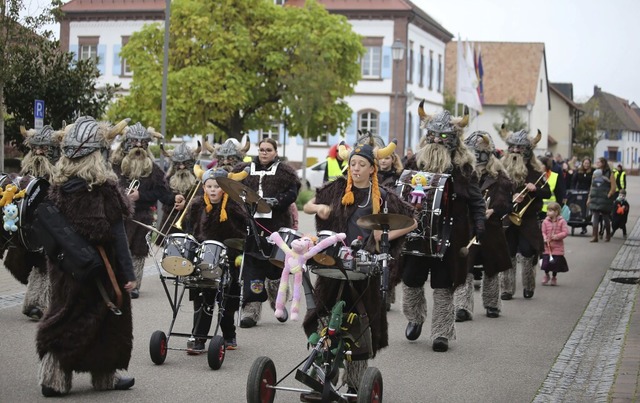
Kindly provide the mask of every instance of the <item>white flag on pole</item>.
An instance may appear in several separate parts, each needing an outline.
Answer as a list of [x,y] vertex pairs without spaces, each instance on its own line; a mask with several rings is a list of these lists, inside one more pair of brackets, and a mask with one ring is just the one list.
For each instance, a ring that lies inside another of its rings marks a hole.
[[457,75],[456,98],[456,102],[458,103],[467,105],[470,109],[476,110],[478,112],[482,112],[482,105],[477,91],[478,81],[475,71],[473,57],[473,52],[469,44],[467,42],[467,54],[465,57],[465,50],[462,42],[458,36],[457,53]]

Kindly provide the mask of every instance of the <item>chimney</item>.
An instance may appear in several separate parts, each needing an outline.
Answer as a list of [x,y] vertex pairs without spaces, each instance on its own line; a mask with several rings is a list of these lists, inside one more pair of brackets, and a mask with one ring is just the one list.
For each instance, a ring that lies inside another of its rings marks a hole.
[[600,91],[601,93],[601,88],[597,86],[594,85],[594,95],[597,95]]

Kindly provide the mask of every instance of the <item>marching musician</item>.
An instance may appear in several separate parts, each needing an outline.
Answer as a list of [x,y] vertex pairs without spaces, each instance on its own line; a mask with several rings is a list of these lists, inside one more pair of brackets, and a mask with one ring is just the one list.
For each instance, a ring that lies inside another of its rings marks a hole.
[[[214,168],[204,172],[201,179],[204,195],[195,197],[188,207],[185,216],[185,226],[198,242],[209,240],[223,242],[228,239],[238,238],[243,240],[246,236],[248,216],[245,209],[226,194],[218,183],[217,178],[228,176],[228,171],[220,168]],[[239,309],[240,298],[239,267],[236,257],[240,256],[241,251],[228,247],[226,251],[231,282],[224,291],[224,300],[216,300],[221,296],[215,288],[190,288],[188,297],[194,302],[194,323],[192,334],[197,336],[193,342],[188,342],[187,353],[194,354],[205,352],[204,347],[206,338],[197,337],[207,335],[211,327],[213,314],[216,302],[222,303],[223,310],[220,323],[227,350],[233,350],[237,349],[236,330],[234,323],[235,314]]]
[[[281,269],[269,262],[269,256],[265,256],[265,252],[270,253],[266,245],[266,237],[283,227],[292,229],[293,221],[289,209],[291,204],[296,201],[301,185],[300,180],[292,167],[279,159],[277,152],[277,143],[272,138],[264,138],[258,143],[259,153],[250,163],[241,163],[234,167],[233,172],[245,172],[248,176],[241,182],[256,192],[261,197],[265,199],[272,209],[269,213],[255,213],[254,218],[258,228],[261,245],[256,245],[256,238],[253,234],[249,234],[245,246],[243,269],[243,308],[240,326],[244,328],[250,328],[256,325],[259,320],[262,308],[262,302],[269,300],[271,307],[275,312],[275,302],[280,282]],[[278,319],[283,322],[288,319]]]
[[476,238],[481,241],[485,231],[485,202],[480,191],[477,177],[474,171],[475,157],[463,144],[463,129],[468,123],[468,114],[463,118],[454,118],[445,110],[433,116],[427,115],[423,109],[424,100],[419,107],[419,115],[421,119],[421,128],[426,128],[427,132],[420,142],[420,149],[405,163],[405,169],[441,174],[450,174],[453,181],[453,189],[450,194],[443,196],[448,199],[451,216],[445,219],[452,219],[453,223],[449,239],[450,245],[442,258],[407,254],[403,256],[403,311],[408,321],[405,334],[408,340],[415,340],[420,336],[423,323],[427,315],[427,305],[424,290],[424,284],[431,272],[431,286],[433,290],[433,309],[431,333],[433,351],[447,352],[449,340],[455,340],[455,329],[453,299],[454,289],[466,281],[467,269],[467,256],[461,256],[459,252],[470,240],[471,224]]
[[[375,253],[381,239],[381,231],[372,231],[359,227],[355,222],[361,217],[372,214],[379,214],[384,207],[390,213],[413,216],[413,211],[410,205],[403,202],[392,192],[380,187],[378,183],[376,159],[383,158],[391,153],[395,147],[395,142],[383,149],[365,143],[356,145],[349,154],[344,156],[349,162],[347,177],[339,177],[333,181],[325,183],[316,193],[315,197],[305,204],[304,213],[316,215],[315,221],[318,232],[327,230],[348,235],[344,241],[349,245],[360,237],[368,252]],[[371,331],[371,349],[373,358],[378,350],[388,346],[388,328],[386,308],[380,293],[381,280],[379,275],[364,280],[352,281],[339,280],[318,276],[315,285],[314,299],[316,308],[307,311],[303,324],[306,334],[309,335],[326,326],[332,307],[340,300],[344,300],[348,309],[344,316],[354,313],[368,319]],[[356,357],[346,363],[343,378],[349,389],[348,394],[356,392],[363,374],[367,366],[367,357]],[[415,221],[413,226],[389,231],[388,236],[390,243],[389,253],[395,258],[399,256],[405,235],[416,227]],[[399,278],[396,265],[391,265],[390,279]],[[367,324],[361,324],[363,330]]]
[[[153,136],[154,138],[163,138],[151,128],[147,129],[138,122],[134,125],[127,127],[123,139],[111,157],[111,161],[114,172],[118,175],[122,187],[127,190],[128,197],[135,206],[133,219],[147,225],[152,225],[153,219],[152,207],[156,207],[158,200],[165,205],[175,205],[177,210],[183,209],[185,204],[185,198],[183,194],[174,195],[168,186],[164,176],[164,172],[154,161],[154,156],[148,148]],[[145,259],[149,252],[146,236],[148,229],[130,220],[126,222],[127,235],[137,280],[137,288],[130,293],[132,298],[138,298],[142,280]],[[136,187],[134,181],[138,181]]]
[[[39,320],[48,306],[49,292],[49,284],[44,255],[39,252],[31,252],[18,242],[9,246],[4,263],[5,267],[22,283],[27,285],[23,302],[22,313],[34,320]],[[47,125],[38,130],[32,129],[27,131],[24,127],[20,128],[22,134],[25,138],[24,144],[29,150],[22,160],[20,175],[24,177],[28,175],[50,180],[54,171],[54,166],[60,157],[60,143],[65,131],[54,131],[51,126]]]
[[[43,396],[50,397],[65,395],[71,390],[73,372],[89,372],[94,390],[125,390],[134,386],[134,378],[124,377],[115,371],[128,369],[133,343],[130,291],[135,288],[135,276],[125,236],[123,220],[131,214],[131,205],[119,186],[117,177],[105,160],[110,143],[126,124],[125,120],[114,127],[85,116],[68,126],[62,143],[63,155],[58,162],[48,194],[49,199],[75,232],[95,246],[103,248],[110,265],[89,282],[80,282],[70,273],[62,270],[58,258],[46,258],[51,287],[50,305],[40,322],[36,338],[37,348],[40,359],[39,382]],[[118,314],[110,309],[104,301],[114,294],[121,294],[122,302]],[[115,277],[112,282],[106,270],[112,270]]]
[[[166,175],[166,179],[171,190],[175,196],[180,195],[189,196],[194,191],[198,191],[199,196],[202,192],[194,172],[194,167],[198,156],[202,148],[200,142],[195,150],[190,149],[184,141],[172,150],[167,151],[161,146],[162,154],[169,159],[171,163]],[[161,233],[166,234],[182,231],[172,225],[177,221],[183,210],[177,210],[173,204],[162,204],[162,223],[159,228]],[[164,237],[160,235],[156,239],[156,245],[162,245]]]
[[457,323],[472,319],[473,313],[473,282],[474,276],[471,271],[475,267],[482,266],[485,274],[482,279],[482,299],[487,318],[498,318],[501,311],[499,273],[511,268],[511,262],[507,243],[502,223],[502,217],[510,212],[512,207],[512,196],[514,186],[500,161],[495,154],[495,146],[489,134],[483,131],[476,131],[464,140],[464,144],[475,153],[476,161],[476,173],[480,180],[480,189],[487,203],[485,233],[482,244],[467,249],[469,274],[466,283],[455,290],[454,301]]
[[236,165],[244,160],[245,156],[251,145],[248,138],[242,146],[234,137],[226,140],[223,144],[216,145],[212,147],[205,141],[205,146],[209,152],[211,152],[217,159],[216,167],[231,171]]
[[[543,199],[547,199],[552,195],[549,187],[544,180],[545,169],[539,161],[533,154],[533,150],[541,138],[540,130],[534,139],[530,139],[526,130],[509,133],[503,129],[500,134],[507,144],[508,148],[501,160],[506,170],[516,187],[517,192],[514,197],[515,210],[508,216],[516,219],[510,221],[506,233],[512,264],[511,268],[501,274],[501,300],[511,300],[516,290],[516,266],[519,259],[522,264],[523,297],[528,299],[533,297],[535,288],[535,275],[539,257],[543,251],[543,239],[538,220],[538,212],[542,209]],[[512,221],[519,221],[519,225]]]

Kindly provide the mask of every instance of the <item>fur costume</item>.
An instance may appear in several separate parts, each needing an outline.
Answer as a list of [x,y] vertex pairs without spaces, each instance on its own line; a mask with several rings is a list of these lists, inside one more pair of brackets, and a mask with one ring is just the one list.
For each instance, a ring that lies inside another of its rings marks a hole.
[[291,310],[292,316],[292,320],[297,320],[298,316],[301,294],[302,280],[302,273],[308,260],[320,252],[340,241],[346,239],[346,234],[342,233],[333,235],[326,238],[314,245],[313,240],[309,237],[304,237],[292,241],[291,248],[285,243],[278,232],[273,232],[270,236],[270,240],[285,253],[285,262],[280,282],[277,298],[275,304],[275,314],[276,318],[285,318],[284,307],[286,301],[288,285],[288,278],[290,273],[294,275],[293,297]]
[[[115,252],[115,244],[112,235],[112,227],[130,215],[130,204],[115,182],[108,181],[101,185],[94,185],[90,191],[83,180],[71,180],[61,185],[55,185],[50,188],[49,195],[50,199],[77,232],[93,244],[103,245],[116,275],[123,297],[122,316],[116,316],[107,307],[94,283],[82,284],[60,269],[54,261],[48,260],[47,264],[51,283],[51,297],[50,306],[40,323],[36,339],[38,354],[42,360],[48,355],[54,356],[62,371],[69,373],[73,371],[99,373],[113,372],[128,367],[132,348],[132,323],[130,297],[123,285],[134,279],[131,271],[125,272]],[[111,299],[115,297],[106,271],[97,279],[104,284]]]
[[[353,188],[354,200],[353,204],[344,206],[341,202],[347,183],[347,178],[341,177],[334,181],[327,183],[316,192],[316,203],[329,205],[332,209],[329,219],[323,220],[316,216],[316,231],[326,230],[346,233],[350,217],[358,210],[363,210],[357,206],[364,204],[368,197],[368,189]],[[355,290],[362,298],[371,326],[373,358],[377,351],[388,345],[388,328],[386,310],[379,294],[381,280],[380,276],[374,276],[365,280],[352,282]],[[340,286],[344,281],[323,277],[318,277],[315,284],[314,299],[316,303],[316,309],[308,311],[303,323],[307,336],[316,331],[318,327],[318,320],[327,315],[337,299]],[[393,192],[383,191],[383,196],[387,202],[388,212],[392,213],[413,216],[412,207],[400,200]],[[354,302],[358,296],[354,295],[350,287],[344,287],[341,299],[347,301],[347,309],[351,311],[355,310]],[[399,256],[404,242],[404,236],[390,242],[390,253],[396,260]],[[401,278],[397,265],[390,265],[390,286],[397,284]],[[371,237],[365,240],[365,249],[370,252],[375,252],[375,240]]]

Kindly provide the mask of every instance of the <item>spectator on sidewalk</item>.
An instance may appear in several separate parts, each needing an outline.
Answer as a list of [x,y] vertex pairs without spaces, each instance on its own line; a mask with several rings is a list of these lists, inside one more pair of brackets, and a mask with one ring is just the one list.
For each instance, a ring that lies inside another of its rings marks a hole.
[[629,211],[629,204],[626,199],[626,195],[627,193],[625,189],[621,189],[618,196],[614,202],[613,210],[612,215],[612,229],[611,236],[613,236],[618,228],[622,229],[623,234],[623,238],[627,239],[627,232],[626,225],[628,217]]
[[[545,273],[542,282],[543,286],[549,285],[553,286],[557,286],[557,273],[561,272],[565,272],[569,271],[567,262],[564,256],[564,240],[568,235],[569,232],[567,223],[561,215],[561,205],[555,202],[548,204],[547,215],[542,224],[542,231],[544,243],[544,251],[542,255],[542,261],[541,268]],[[552,277],[549,276],[549,272],[552,272]]]

